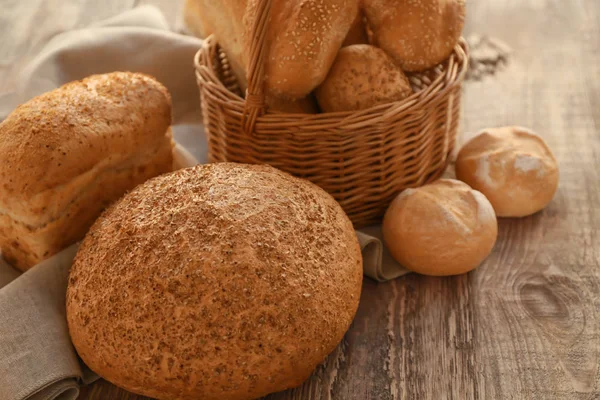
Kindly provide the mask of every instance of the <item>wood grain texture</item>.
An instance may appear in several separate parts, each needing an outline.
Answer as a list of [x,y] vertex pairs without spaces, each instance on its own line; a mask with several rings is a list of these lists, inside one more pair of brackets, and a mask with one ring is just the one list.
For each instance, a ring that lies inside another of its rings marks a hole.
[[[498,242],[491,256],[479,269],[462,277],[434,278],[412,275],[381,285],[366,279],[359,312],[343,343],[301,388],[268,396],[268,400],[383,399],[600,399],[600,180],[600,2],[596,0],[469,0],[466,33],[475,32],[501,38],[515,50],[508,68],[494,76],[465,84],[462,127],[465,139],[484,127],[514,124],[528,126],[541,133],[554,151],[561,166],[561,183],[557,196],[547,209],[529,218],[500,220]],[[16,72],[56,33],[110,16],[141,3],[159,5],[175,28],[180,30],[182,1],[74,0],[2,0],[0,19],[0,92],[10,89]],[[83,389],[80,399],[142,399],[102,381]]]

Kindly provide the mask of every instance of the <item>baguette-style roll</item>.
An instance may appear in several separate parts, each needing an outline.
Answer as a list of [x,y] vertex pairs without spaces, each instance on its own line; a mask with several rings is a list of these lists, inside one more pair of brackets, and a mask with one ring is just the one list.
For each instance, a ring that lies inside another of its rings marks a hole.
[[[267,94],[294,99],[304,98],[324,81],[334,60],[358,14],[358,0],[274,0],[271,7],[270,18],[267,22],[267,33],[264,46],[267,46],[265,65],[265,85]],[[254,22],[258,18],[257,11],[259,0],[249,0],[245,20],[246,27],[245,44],[246,58],[249,62],[250,40],[254,39],[250,33]]]
[[152,78],[141,74],[118,72],[109,74],[92,76],[80,81],[69,83],[53,91],[41,95],[18,107],[0,126],[0,248],[5,259],[22,270],[26,270],[69,245],[82,238],[103,209],[126,192],[151,177],[170,171],[172,167],[171,102],[167,89]]
[[248,0],[186,0],[184,7],[184,21],[189,30],[196,36],[205,38],[212,34],[226,54],[231,68],[239,83],[241,90],[245,91],[247,86],[244,56],[244,25],[243,20]]

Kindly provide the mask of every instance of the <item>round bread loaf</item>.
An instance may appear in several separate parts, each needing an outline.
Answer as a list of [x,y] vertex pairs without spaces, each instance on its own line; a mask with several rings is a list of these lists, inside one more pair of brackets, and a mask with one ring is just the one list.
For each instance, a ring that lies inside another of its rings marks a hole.
[[492,206],[482,193],[472,189],[464,183],[456,180],[444,179],[416,189],[406,189],[396,197],[385,214],[383,224],[383,237],[392,256],[403,266],[415,272],[426,275],[445,276],[465,273],[477,267],[491,252],[497,237],[497,221]]
[[223,163],[197,166],[158,177],[139,186],[106,211],[96,222],[82,243],[70,272],[66,301],[69,330],[78,354],[92,370],[113,383],[133,392],[161,399],[252,399],[301,384],[342,339],[357,310],[362,283],[362,258],[357,238],[350,221],[332,197],[310,182],[293,177],[271,167]]
[[559,172],[556,159],[543,139],[530,130],[522,127],[503,127],[485,130],[464,145],[458,155],[456,163],[456,174],[458,178],[483,193],[490,201],[498,217],[523,217],[540,211],[551,201],[558,187],[559,179]]
[[384,50],[406,71],[420,71],[437,65],[448,57],[459,40],[464,24],[466,4],[464,0],[364,0],[364,9],[369,25],[373,32],[375,43]]
[[409,82],[404,73],[382,49],[369,45],[359,44],[345,47],[341,49],[325,81],[315,92],[319,105],[324,112],[348,111],[359,110],[404,99],[410,96],[413,92]]

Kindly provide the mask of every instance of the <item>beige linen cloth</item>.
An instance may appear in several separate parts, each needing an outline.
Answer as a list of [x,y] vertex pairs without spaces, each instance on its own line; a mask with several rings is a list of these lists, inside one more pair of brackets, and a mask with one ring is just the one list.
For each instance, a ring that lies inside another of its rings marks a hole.
[[[192,165],[198,162],[206,162],[206,143],[200,119],[198,92],[193,69],[193,56],[202,44],[201,40],[171,32],[166,21],[158,9],[148,6],[135,9],[85,29],[65,33],[55,37],[21,75],[15,92],[0,95],[0,121],[19,104],[69,81],[80,79],[92,74],[123,70],[147,73],[154,76],[166,86],[172,94],[174,117],[174,135],[178,145],[177,157],[180,165]],[[80,385],[93,381],[97,377],[80,362],[71,344],[65,318],[65,296],[68,272],[78,246],[74,245],[21,275],[0,259],[0,400],[33,399],[38,400],[57,399],[66,400],[77,399]],[[381,244],[379,227],[371,227],[357,233],[363,252],[365,274],[378,281],[393,279],[409,272],[396,264]]]

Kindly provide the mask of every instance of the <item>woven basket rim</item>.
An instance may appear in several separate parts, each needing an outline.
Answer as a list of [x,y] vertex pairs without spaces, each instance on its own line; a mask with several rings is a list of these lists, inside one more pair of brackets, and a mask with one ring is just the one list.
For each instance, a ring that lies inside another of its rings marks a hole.
[[[461,37],[449,58],[442,63],[443,71],[436,76],[427,87],[414,93],[406,99],[388,103],[357,111],[351,111],[310,114],[288,113],[266,110],[263,114],[258,116],[256,120],[257,125],[277,123],[282,126],[286,124],[297,124],[300,120],[307,124],[317,124],[323,129],[327,129],[327,125],[336,125],[342,122],[346,124],[361,126],[365,124],[372,124],[375,116],[383,117],[401,112],[406,109],[423,105],[432,99],[443,95],[463,81],[468,68],[469,49],[466,40]],[[214,72],[215,68],[210,57],[204,57],[212,47],[219,46],[214,35],[210,35],[203,42],[202,46],[194,57],[195,72],[198,83],[214,89],[226,96],[230,107],[239,109],[244,114],[246,100],[238,94],[229,90]]]

